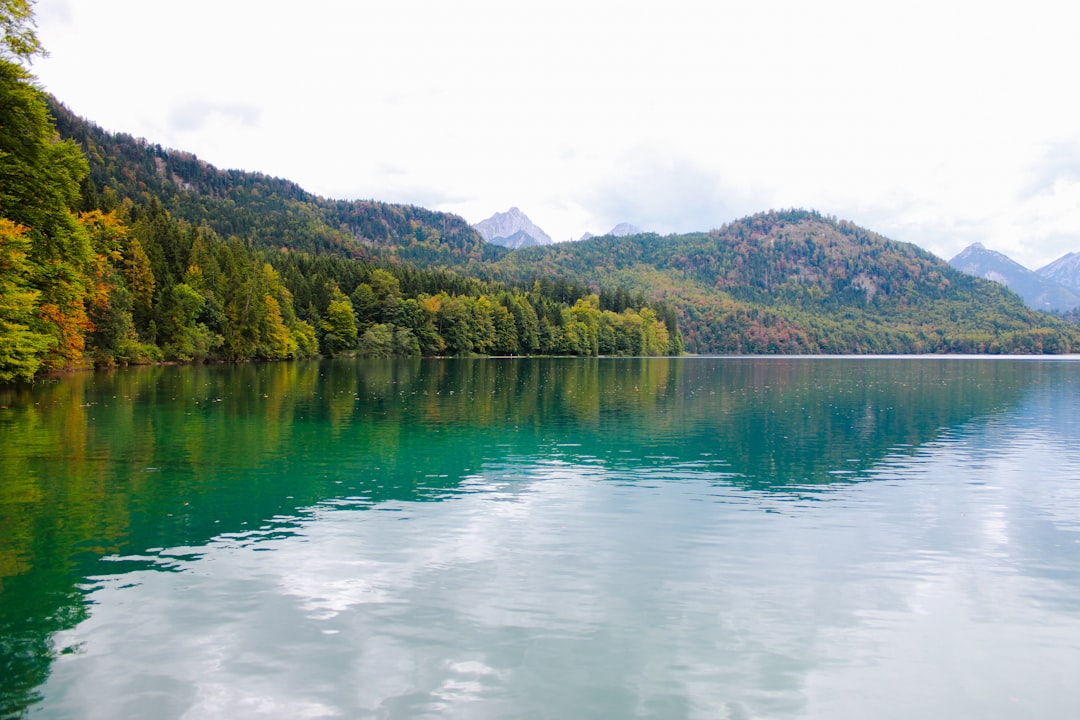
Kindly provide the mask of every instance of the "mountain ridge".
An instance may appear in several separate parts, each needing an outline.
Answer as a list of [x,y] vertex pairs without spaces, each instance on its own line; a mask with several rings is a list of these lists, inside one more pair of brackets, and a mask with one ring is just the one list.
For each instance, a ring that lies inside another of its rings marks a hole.
[[1074,345],[1077,330],[1052,317],[1026,307],[1021,298],[1006,287],[962,273],[921,247],[888,239],[872,231],[811,211],[794,209],[754,214],[712,231],[662,237],[654,234],[595,238],[583,242],[515,251],[494,263],[498,277],[521,280],[540,275],[573,277],[590,284],[603,279],[675,304],[688,352],[796,353],[1059,352]]
[[1080,291],[1080,252],[1070,252],[1050,263],[1035,271],[1039,276],[1056,282],[1075,291]]
[[950,265],[968,274],[997,282],[1008,287],[1021,296],[1029,307],[1045,311],[1066,312],[1080,305],[1080,294],[1049,277],[1030,270],[1002,253],[988,249],[980,243],[973,243],[948,261]]

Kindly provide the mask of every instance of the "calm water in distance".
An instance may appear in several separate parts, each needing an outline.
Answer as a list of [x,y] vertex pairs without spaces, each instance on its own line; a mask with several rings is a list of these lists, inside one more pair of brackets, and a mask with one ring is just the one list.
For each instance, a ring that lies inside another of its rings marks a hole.
[[144,368],[79,375],[0,393],[0,717],[65,718],[770,718],[1066,718],[1080,710],[1080,366],[1076,359],[888,359],[686,358],[357,361]]

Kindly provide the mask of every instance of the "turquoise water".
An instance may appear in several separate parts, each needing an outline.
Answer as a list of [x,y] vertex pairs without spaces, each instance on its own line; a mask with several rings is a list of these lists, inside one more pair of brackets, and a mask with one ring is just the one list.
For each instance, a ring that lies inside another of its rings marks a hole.
[[137,369],[73,376],[0,395],[0,716],[59,718],[750,718],[1070,717],[1080,705],[1080,362],[1069,359],[680,359],[362,361]]

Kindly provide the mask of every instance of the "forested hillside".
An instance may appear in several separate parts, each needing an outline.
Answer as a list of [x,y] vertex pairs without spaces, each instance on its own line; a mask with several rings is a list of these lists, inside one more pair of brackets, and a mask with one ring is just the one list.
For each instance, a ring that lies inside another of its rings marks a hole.
[[50,96],[49,107],[61,137],[75,142],[87,157],[90,173],[82,185],[81,209],[115,209],[124,199],[139,204],[157,200],[176,218],[197,226],[206,226],[222,237],[240,236],[255,247],[322,253],[330,252],[369,260],[404,260],[430,265],[458,266],[502,256],[505,250],[488,244],[461,217],[417,207],[366,200],[351,201],[331,200],[312,195],[290,181],[251,172],[219,169],[186,152],[167,149],[123,133],[112,134],[72,113]]
[[[68,138],[58,137],[45,97],[16,57],[2,56],[0,68],[0,382],[29,379],[46,370],[166,361],[280,359],[351,353],[372,356],[475,353],[642,354],[678,353],[682,347],[672,310],[639,295],[635,306],[605,307],[598,296],[580,284],[540,282],[526,287],[479,281],[436,265],[466,266],[502,252],[487,246],[461,218],[413,207],[371,202],[335,202],[310,196],[292,183],[251,173],[219,171],[189,155],[167,151],[128,137],[110,135],[54,105]],[[405,263],[407,257],[432,269]]]
[[664,237],[649,234],[618,238],[609,236],[576,243],[518,250],[494,264],[496,277],[517,281],[539,276],[572,277],[586,283],[607,282],[641,290],[676,307],[687,350],[692,352],[779,353],[1068,352],[1080,346],[1076,328],[1025,306],[1020,298],[1000,285],[963,274],[916,245],[895,242],[853,224],[804,210],[763,213],[739,220],[711,232]]

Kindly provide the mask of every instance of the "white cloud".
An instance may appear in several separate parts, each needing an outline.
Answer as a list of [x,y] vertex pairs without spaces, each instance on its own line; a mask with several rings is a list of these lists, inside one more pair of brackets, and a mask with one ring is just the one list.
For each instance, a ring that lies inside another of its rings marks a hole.
[[[1080,9],[1047,0],[1018,7],[919,2],[888,6],[841,0],[811,4],[788,1],[703,3],[528,2],[356,3],[315,0],[302,6],[266,1],[141,3],[130,0],[41,0],[38,9],[42,39],[53,56],[34,65],[44,85],[77,112],[105,126],[194,152],[212,163],[281,175],[323,195],[431,203],[475,221],[516,204],[558,240],[628,220],[660,232],[707,228],[744,213],[776,207],[812,207],[947,255],[978,239],[1033,266],[1080,247],[1080,223],[1066,181],[1080,173],[1075,153],[1046,153],[1080,144],[1080,100],[1069,90],[1080,50],[1071,37]],[[201,124],[192,108],[220,111]]]
[[175,106],[169,116],[170,126],[175,132],[200,132],[205,131],[216,122],[222,121],[236,123],[242,127],[251,128],[258,125],[259,111],[257,107],[226,102],[216,103],[197,100]]

